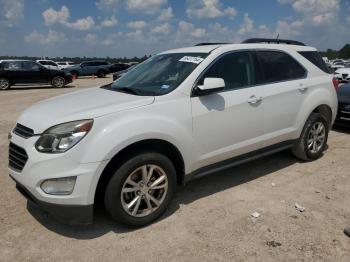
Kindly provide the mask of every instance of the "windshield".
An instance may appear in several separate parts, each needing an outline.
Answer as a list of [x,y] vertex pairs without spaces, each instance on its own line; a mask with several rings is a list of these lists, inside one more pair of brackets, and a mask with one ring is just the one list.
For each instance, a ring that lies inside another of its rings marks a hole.
[[129,71],[118,80],[111,84],[103,87],[110,90],[125,92],[137,95],[152,95],[157,96],[166,94],[177,88],[191,73],[206,57],[209,54],[199,53],[174,53],[170,54],[163,54],[152,57]]

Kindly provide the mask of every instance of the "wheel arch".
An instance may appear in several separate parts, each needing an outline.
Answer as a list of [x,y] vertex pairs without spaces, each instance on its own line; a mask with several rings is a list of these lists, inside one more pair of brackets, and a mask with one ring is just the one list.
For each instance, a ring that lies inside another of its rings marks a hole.
[[151,151],[162,153],[168,157],[173,163],[176,170],[178,184],[182,184],[184,182],[185,172],[185,163],[182,155],[177,147],[171,143],[165,140],[159,139],[145,139],[147,140],[142,140],[129,145],[121,150],[113,156],[104,169],[100,176],[96,187],[94,199],[94,203],[101,206],[103,199],[105,190],[113,174],[113,170],[116,169],[130,157],[134,155],[142,152]]
[[329,126],[330,129],[331,127],[333,116],[333,114],[331,109],[330,106],[329,106],[325,104],[322,104],[318,106],[311,112],[314,113],[318,113],[322,115],[326,120]]

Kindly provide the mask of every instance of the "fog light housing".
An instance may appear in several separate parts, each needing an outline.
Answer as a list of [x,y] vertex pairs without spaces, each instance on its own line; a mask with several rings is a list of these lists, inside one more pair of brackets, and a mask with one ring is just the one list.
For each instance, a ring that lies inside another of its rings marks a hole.
[[50,179],[43,181],[40,187],[46,194],[55,195],[69,195],[73,192],[77,177],[76,176],[74,177],[70,177],[60,178]]

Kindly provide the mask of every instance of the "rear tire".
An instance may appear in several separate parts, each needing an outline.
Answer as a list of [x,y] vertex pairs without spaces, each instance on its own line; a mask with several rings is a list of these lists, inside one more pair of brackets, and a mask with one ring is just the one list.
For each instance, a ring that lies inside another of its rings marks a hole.
[[147,225],[153,222],[164,213],[171,200],[176,187],[176,172],[173,163],[165,156],[161,154],[153,152],[142,153],[130,158],[117,169],[111,179],[106,189],[104,201],[106,209],[113,219],[126,225],[134,227],[139,227]]
[[0,78],[0,90],[7,90],[9,89],[11,85],[9,80],[5,78]]
[[107,74],[106,71],[102,70],[101,70],[97,72],[97,77],[100,78],[104,78],[106,75]]
[[310,161],[315,160],[321,157],[326,147],[328,138],[329,131],[329,127],[328,122],[321,114],[317,113],[312,113],[308,119],[306,123],[299,139],[292,149],[293,155],[298,158],[305,161]]
[[65,86],[66,82],[64,78],[60,76],[57,76],[53,78],[51,82],[51,85],[56,88],[61,88]]

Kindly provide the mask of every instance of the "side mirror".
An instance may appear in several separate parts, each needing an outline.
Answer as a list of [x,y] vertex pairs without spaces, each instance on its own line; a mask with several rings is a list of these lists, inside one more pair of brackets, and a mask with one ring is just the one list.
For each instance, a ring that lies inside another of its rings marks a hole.
[[225,81],[221,78],[205,78],[204,81],[203,85],[198,85],[196,89],[196,95],[201,96],[208,95],[216,92],[223,91],[225,87]]

